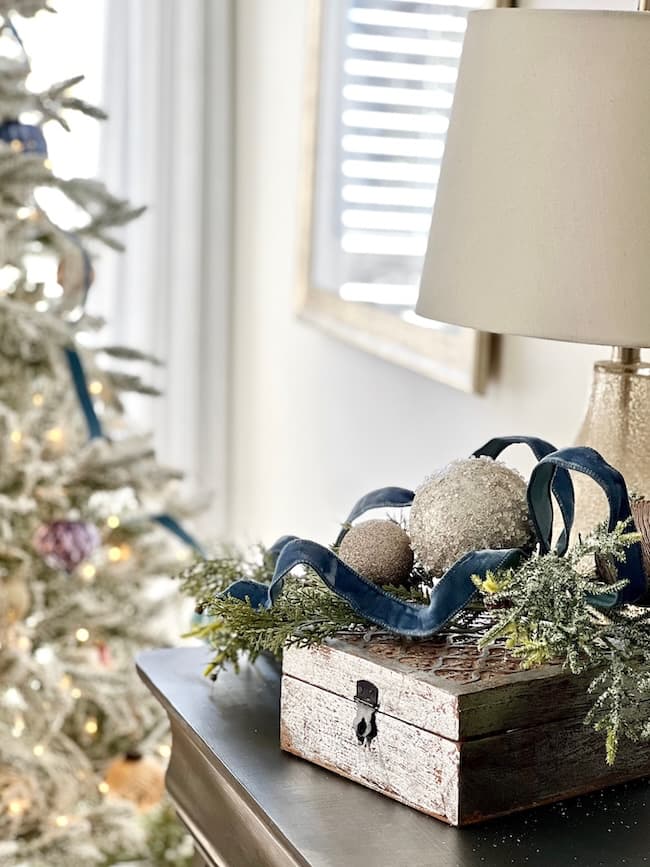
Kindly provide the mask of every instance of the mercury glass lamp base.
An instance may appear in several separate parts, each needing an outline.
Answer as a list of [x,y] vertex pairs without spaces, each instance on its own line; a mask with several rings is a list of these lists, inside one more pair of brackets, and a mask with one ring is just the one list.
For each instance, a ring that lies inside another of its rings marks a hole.
[[[578,435],[577,444],[591,446],[603,455],[608,462],[620,471],[625,478],[630,495],[642,495],[650,497],[650,364],[641,361],[639,350],[617,348],[611,361],[596,362],[591,393],[586,414]],[[605,496],[595,483],[582,474],[576,474],[573,479],[576,490],[576,531],[584,533],[592,529],[597,524],[607,519],[608,509]]]

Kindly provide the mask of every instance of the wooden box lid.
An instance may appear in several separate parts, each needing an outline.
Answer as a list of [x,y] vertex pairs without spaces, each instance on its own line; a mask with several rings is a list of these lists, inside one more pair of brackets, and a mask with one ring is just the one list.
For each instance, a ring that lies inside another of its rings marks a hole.
[[284,652],[283,674],[351,700],[356,696],[358,680],[369,681],[377,687],[379,704],[378,711],[448,739],[458,741],[585,715],[590,704],[586,689],[593,674],[579,677],[562,671],[561,666],[551,665],[524,671],[503,645],[495,645],[479,651],[475,636],[456,635],[424,641],[408,641],[397,638],[365,640],[361,637],[330,641],[326,644],[306,649],[291,647]]

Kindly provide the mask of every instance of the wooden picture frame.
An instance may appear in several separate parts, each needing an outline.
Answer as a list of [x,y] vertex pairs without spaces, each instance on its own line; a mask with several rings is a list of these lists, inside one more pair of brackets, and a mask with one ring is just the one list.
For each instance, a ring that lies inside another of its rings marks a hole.
[[[300,201],[300,211],[297,312],[300,317],[328,333],[376,356],[466,392],[481,392],[485,389],[490,361],[492,335],[470,329],[436,323],[414,324],[377,305],[344,299],[332,289],[317,285],[312,277],[312,245],[316,181],[319,104],[321,69],[322,13],[326,0],[311,0],[309,33],[307,47],[308,67],[306,72],[303,155],[303,170]],[[510,2],[498,2],[494,5],[509,6]]]

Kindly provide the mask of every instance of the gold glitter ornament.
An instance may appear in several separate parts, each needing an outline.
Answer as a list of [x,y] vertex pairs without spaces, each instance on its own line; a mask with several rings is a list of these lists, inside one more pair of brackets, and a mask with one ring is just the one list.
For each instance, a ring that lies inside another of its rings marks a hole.
[[164,770],[160,763],[153,758],[140,756],[136,753],[128,753],[112,761],[107,769],[104,782],[108,787],[107,794],[127,800],[136,805],[138,809],[144,812],[156,806],[160,801],[164,793]]
[[3,582],[0,582],[0,617],[6,622],[11,624],[24,619],[30,610],[31,604],[31,597],[27,583],[23,578],[14,576]]
[[346,534],[341,542],[338,554],[345,563],[365,578],[380,585],[384,584],[401,585],[409,581],[414,559],[408,534],[396,522],[389,520],[368,520],[352,527]]
[[26,834],[38,827],[39,820],[42,816],[42,812],[46,807],[46,799],[42,791],[37,775],[29,773],[29,769],[23,768],[14,768],[8,764],[0,764],[0,840],[5,840],[22,834]]
[[520,474],[500,461],[483,456],[454,461],[427,478],[416,492],[410,513],[409,532],[415,557],[431,577],[439,578],[464,554],[475,550],[513,548],[530,549],[534,542],[534,531],[529,518],[526,496],[526,482]]

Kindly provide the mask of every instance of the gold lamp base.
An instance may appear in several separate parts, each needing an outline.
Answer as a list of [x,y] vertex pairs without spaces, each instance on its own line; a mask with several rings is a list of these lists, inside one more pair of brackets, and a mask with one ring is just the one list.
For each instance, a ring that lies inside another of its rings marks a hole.
[[[586,414],[578,435],[577,444],[591,446],[603,455],[607,461],[623,474],[630,494],[650,496],[650,364],[642,362],[639,349],[615,347],[611,361],[596,362],[591,393]],[[600,488],[586,476],[577,473],[574,479],[576,491],[576,530],[584,534],[597,524],[607,519],[608,511],[606,499]]]

